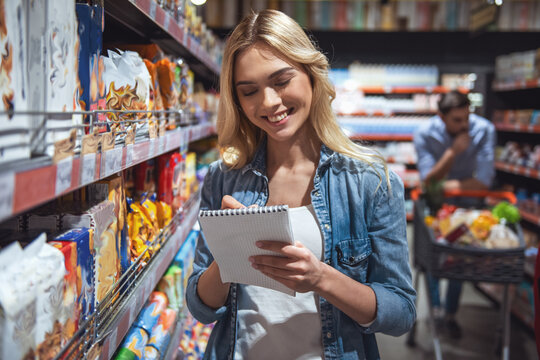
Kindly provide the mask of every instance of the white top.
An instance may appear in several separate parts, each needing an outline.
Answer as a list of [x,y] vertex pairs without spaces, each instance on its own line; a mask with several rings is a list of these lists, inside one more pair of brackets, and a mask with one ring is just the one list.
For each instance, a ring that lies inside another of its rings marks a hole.
[[[324,358],[322,342],[322,327],[319,311],[319,297],[314,292],[302,293],[297,293],[295,298],[284,293],[257,286],[246,285],[238,288],[238,318],[237,339],[234,359],[286,359],[319,360]],[[312,205],[289,209],[294,239],[310,249],[318,259],[323,260],[323,237]]]

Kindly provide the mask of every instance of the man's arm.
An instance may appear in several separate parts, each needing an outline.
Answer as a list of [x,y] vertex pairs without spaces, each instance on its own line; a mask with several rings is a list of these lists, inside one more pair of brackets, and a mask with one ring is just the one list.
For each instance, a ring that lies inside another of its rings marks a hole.
[[443,185],[444,190],[487,190],[488,186],[482,182],[475,178],[467,178],[469,179],[457,180],[446,180]]
[[468,132],[464,132],[456,136],[451,147],[445,150],[445,151],[439,160],[435,164],[425,177],[425,181],[428,182],[431,180],[440,180],[446,177],[450,170],[453,164],[456,157],[460,154],[467,149],[470,143],[470,137]]

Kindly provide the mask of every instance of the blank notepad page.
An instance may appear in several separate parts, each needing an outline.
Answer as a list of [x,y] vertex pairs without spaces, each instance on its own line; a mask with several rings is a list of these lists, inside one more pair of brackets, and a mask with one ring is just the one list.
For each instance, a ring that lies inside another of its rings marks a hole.
[[294,244],[287,206],[270,206],[268,207],[201,211],[199,217],[200,224],[209,248],[219,266],[222,281],[261,286],[283,292],[294,296],[295,292],[252,267],[248,257],[255,255],[266,254],[272,255],[276,253],[259,249],[255,244],[258,240],[274,240]]

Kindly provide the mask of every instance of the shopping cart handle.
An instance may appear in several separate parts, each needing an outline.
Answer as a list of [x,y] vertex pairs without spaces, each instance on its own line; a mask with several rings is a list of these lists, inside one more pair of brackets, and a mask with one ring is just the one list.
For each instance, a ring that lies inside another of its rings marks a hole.
[[[500,199],[504,199],[508,201],[513,204],[517,204],[517,199],[514,193],[506,191],[500,191],[478,190],[445,190],[443,195],[447,198],[452,197],[492,197]],[[421,188],[413,188],[410,194],[413,201],[418,200],[422,192]]]
[[517,204],[517,199],[514,193],[507,191],[500,191],[478,190],[444,190],[444,196],[448,198],[449,197],[491,197],[506,200],[513,204]]

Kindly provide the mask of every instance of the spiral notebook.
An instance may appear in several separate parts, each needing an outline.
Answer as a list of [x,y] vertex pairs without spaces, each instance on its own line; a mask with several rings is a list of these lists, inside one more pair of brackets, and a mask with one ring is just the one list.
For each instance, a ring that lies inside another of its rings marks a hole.
[[251,208],[217,210],[201,210],[199,214],[199,221],[208,246],[220,269],[222,282],[232,282],[260,286],[279,291],[295,296],[295,292],[252,267],[248,257],[253,255],[270,254],[276,254],[259,248],[254,244],[260,240],[275,240],[294,244],[289,214],[289,209],[287,205],[280,205]]

